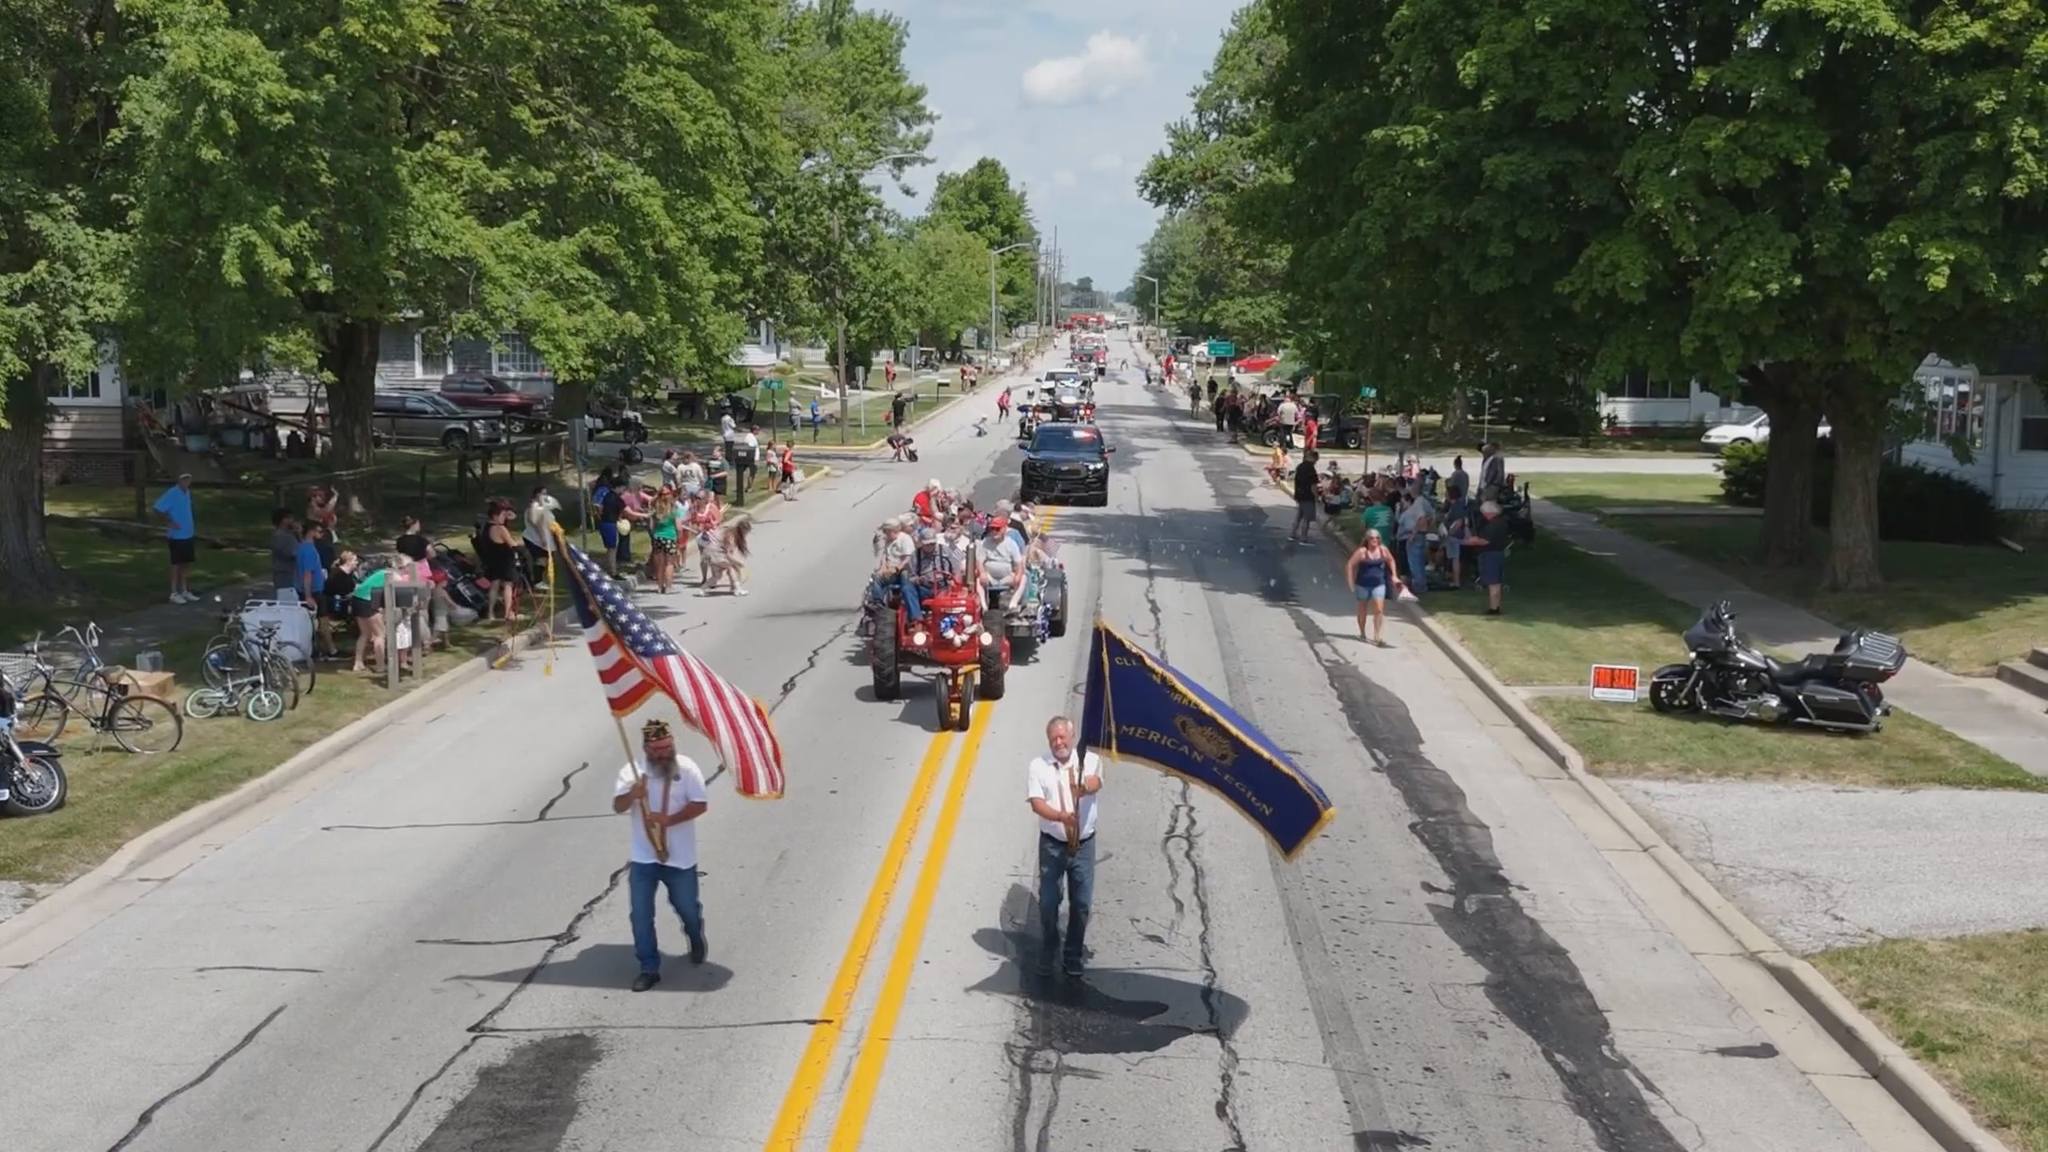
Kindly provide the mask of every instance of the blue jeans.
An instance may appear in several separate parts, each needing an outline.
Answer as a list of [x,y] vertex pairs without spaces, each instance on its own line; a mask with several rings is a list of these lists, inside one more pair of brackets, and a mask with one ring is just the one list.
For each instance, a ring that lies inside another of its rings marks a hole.
[[670,903],[681,920],[685,933],[694,949],[703,941],[703,924],[697,870],[654,863],[633,862],[629,866],[629,915],[635,955],[642,973],[659,973],[661,966],[654,921],[656,890],[659,885],[666,883]]
[[871,597],[878,602],[885,602],[888,589],[893,585],[900,591],[909,619],[914,622],[924,618],[920,592],[908,568],[894,577],[875,576],[871,584]]
[[1069,904],[1064,946],[1064,966],[1070,973],[1081,970],[1085,953],[1085,934],[1090,914],[1095,864],[1094,836],[1083,840],[1077,853],[1069,855],[1065,842],[1041,832],[1039,843],[1039,905],[1042,937],[1041,970],[1048,971],[1061,942],[1059,922],[1063,879]]
[[1407,542],[1408,577],[1410,589],[1415,595],[1420,596],[1428,590],[1427,579],[1427,533],[1417,532],[1408,537]]

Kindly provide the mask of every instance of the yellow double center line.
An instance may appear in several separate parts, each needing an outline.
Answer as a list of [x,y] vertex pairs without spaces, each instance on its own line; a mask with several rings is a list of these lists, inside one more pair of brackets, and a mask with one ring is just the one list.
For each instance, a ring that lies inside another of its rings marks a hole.
[[[767,1152],[796,1152],[832,1070],[832,1060],[849,1019],[867,961],[874,950],[910,849],[954,742],[952,731],[933,735],[820,1012],[765,1146]],[[992,701],[976,707],[941,807],[931,842],[918,871],[900,933],[885,972],[872,1019],[855,1054],[852,1073],[828,1147],[833,1152],[848,1152],[859,1147],[879,1087],[893,1033],[905,1002],[928,921],[984,737],[996,708]],[[1049,508],[1040,515],[1041,530],[1051,527],[1055,514]]]

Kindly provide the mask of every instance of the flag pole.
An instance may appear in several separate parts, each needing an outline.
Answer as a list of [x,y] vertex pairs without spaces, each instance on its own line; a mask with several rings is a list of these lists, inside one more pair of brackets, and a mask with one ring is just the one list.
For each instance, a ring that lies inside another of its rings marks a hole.
[[[544,664],[544,677],[552,677],[556,661],[554,639],[552,629],[556,614],[556,584],[555,551],[552,545],[547,552],[545,560],[545,575],[547,587],[547,611],[545,622],[547,630],[545,638],[546,652]],[[554,530],[559,533],[559,527]]]

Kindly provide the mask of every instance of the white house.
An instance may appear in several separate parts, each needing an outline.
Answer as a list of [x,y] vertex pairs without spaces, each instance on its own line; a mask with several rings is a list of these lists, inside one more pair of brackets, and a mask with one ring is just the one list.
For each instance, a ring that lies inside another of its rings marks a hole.
[[431,335],[413,321],[399,320],[382,327],[376,376],[379,388],[437,389],[444,376],[453,373],[478,373],[501,378],[522,392],[552,399],[555,393],[555,380],[547,365],[520,333],[503,333],[497,341],[465,338],[446,340]]
[[[1957,365],[1930,355],[1914,376],[1925,397],[1921,435],[1901,448],[1901,460],[1968,479],[1992,495],[1994,506],[2003,511],[2034,513],[2048,512],[2048,392],[2040,381],[2048,362],[2040,348],[2023,348],[2004,353],[1985,371],[1974,365]],[[1953,445],[1959,442],[1967,448],[1968,464],[1959,459]]]
[[1677,381],[1652,379],[1647,372],[1630,372],[1624,379],[1602,388],[1598,403],[1602,427],[1624,435],[1630,431],[1708,425],[1744,421],[1756,415],[1760,410],[1750,405],[1735,404],[1702,387],[1697,380]]

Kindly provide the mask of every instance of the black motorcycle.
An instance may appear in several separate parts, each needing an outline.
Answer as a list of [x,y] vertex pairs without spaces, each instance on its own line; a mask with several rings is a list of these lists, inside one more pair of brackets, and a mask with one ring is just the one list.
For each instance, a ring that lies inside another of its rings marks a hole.
[[68,779],[61,765],[61,752],[52,745],[38,741],[18,741],[14,734],[17,694],[4,675],[0,675],[0,810],[11,816],[32,816],[53,812],[62,806],[68,794]]
[[1702,711],[1735,720],[1804,724],[1832,730],[1860,733],[1878,732],[1890,709],[1879,686],[1902,670],[1908,653],[1898,637],[1862,629],[1843,634],[1831,652],[1813,654],[1793,663],[1781,662],[1743,642],[1735,631],[1733,610],[1725,600],[1708,608],[1683,638],[1693,657],[1689,663],[1667,665],[1654,672],[1649,687],[1650,702],[1658,712]]

